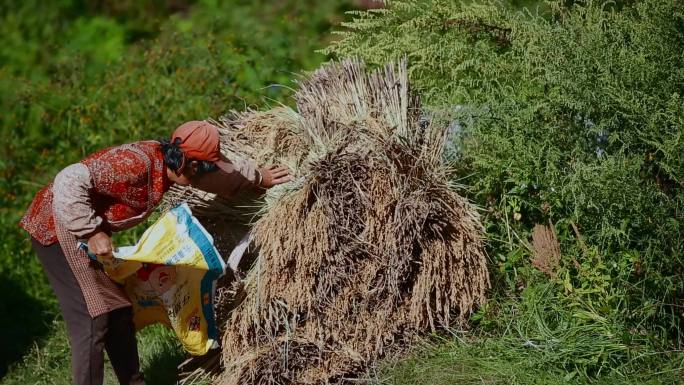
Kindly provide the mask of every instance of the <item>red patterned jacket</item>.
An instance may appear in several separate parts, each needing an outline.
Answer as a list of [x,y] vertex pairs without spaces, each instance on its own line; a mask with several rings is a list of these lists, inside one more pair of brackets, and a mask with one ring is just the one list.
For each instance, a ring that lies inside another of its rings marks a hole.
[[141,222],[160,201],[172,184],[167,176],[160,143],[155,141],[143,141],[101,150],[87,157],[78,164],[68,167],[55,177],[55,182],[51,183],[39,191],[19,224],[34,238],[44,245],[49,245],[57,242],[53,212],[53,199],[55,193],[65,196],[57,207],[64,217],[69,218],[69,230],[76,235],[84,238],[98,230],[111,231],[123,230]]

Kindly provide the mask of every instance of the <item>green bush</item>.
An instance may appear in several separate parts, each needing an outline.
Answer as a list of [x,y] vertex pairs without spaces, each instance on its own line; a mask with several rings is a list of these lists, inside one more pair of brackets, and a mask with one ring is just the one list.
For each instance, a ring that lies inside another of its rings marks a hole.
[[[670,350],[681,351],[684,335],[684,265],[684,221],[684,157],[684,15],[681,0],[610,3],[584,2],[578,4],[548,3],[548,12],[515,11],[496,3],[464,3],[446,0],[414,1],[393,1],[387,10],[354,13],[355,18],[325,52],[343,56],[356,56],[376,65],[406,55],[412,82],[427,104],[453,118],[450,159],[456,169],[455,180],[469,187],[464,192],[482,207],[490,246],[491,272],[495,285],[490,304],[475,316],[483,333],[509,337],[512,347],[528,342],[545,351],[545,362],[593,377],[607,371],[629,373],[672,361]],[[530,238],[534,224],[554,224],[563,257],[553,280],[532,268]],[[679,370],[684,362],[679,354]]]

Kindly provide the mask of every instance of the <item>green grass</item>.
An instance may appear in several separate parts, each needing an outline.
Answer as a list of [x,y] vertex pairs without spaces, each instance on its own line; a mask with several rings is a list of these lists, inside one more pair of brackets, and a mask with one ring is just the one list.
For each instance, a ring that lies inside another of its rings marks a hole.
[[[29,353],[24,356],[21,362],[14,363],[10,368],[6,376],[2,378],[1,383],[10,385],[21,384],[43,384],[66,385],[71,384],[70,352],[65,325],[60,316],[48,325],[48,335],[39,342],[35,342]],[[174,384],[177,380],[177,365],[183,361],[186,356],[172,331],[160,325],[154,325],[143,330],[137,334],[138,345],[141,367],[148,385],[155,385]],[[105,384],[118,384],[108,359],[105,361]]]
[[684,373],[680,367],[684,362],[684,354],[680,352],[672,357],[671,363],[658,372],[643,372],[638,375],[624,376],[615,373],[592,380],[580,376],[575,372],[545,365],[544,352],[522,340],[517,341],[517,347],[507,339],[489,338],[481,336],[476,337],[464,335],[460,338],[424,342],[415,346],[412,354],[387,360],[381,365],[373,380],[377,384],[408,385],[428,384],[437,385],[485,385],[519,385],[536,384],[543,385],[566,384],[605,384],[609,385],[626,384],[656,385],[663,384],[684,384]]
[[177,367],[187,356],[172,330],[160,325],[154,325],[144,329],[137,334],[139,352],[141,364],[141,368],[148,384],[171,384],[177,382]]
[[522,289],[517,298],[495,296],[471,318],[472,330],[442,332],[416,344],[408,354],[384,360],[373,379],[373,383],[398,385],[421,384],[458,385],[471,384],[512,385],[541,384],[631,384],[652,385],[684,383],[684,349],[664,351],[654,349],[645,342],[650,337],[635,330],[630,334],[622,334],[624,321],[601,316],[598,312],[588,312],[578,306],[573,316],[578,321],[571,323],[564,319],[562,312],[572,307],[555,299],[553,283],[541,282]]
[[[400,385],[419,384],[437,384],[450,385],[473,384],[651,384],[684,384],[684,350],[658,351],[643,342],[648,336],[620,334],[621,325],[618,320],[604,319],[598,314],[579,311],[574,316],[578,318],[593,319],[598,322],[566,323],[561,314],[566,304],[559,303],[554,296],[552,285],[547,283],[529,286],[521,291],[519,298],[492,297],[488,304],[472,317],[471,324],[475,327],[470,331],[450,331],[437,334],[413,346],[410,354],[384,360],[374,378],[375,383]],[[501,323],[492,325],[493,319]],[[515,319],[511,319],[510,314],[515,314]]]

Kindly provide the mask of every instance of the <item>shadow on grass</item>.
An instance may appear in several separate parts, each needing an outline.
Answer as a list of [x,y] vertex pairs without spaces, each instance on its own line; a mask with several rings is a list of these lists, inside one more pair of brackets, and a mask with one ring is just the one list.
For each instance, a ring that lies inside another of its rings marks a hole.
[[28,352],[35,342],[46,336],[50,329],[50,324],[55,316],[54,311],[51,307],[27,294],[21,286],[11,278],[0,272],[0,331],[2,335],[2,342],[0,346],[0,379],[6,375],[9,367],[14,362],[21,361],[23,356]]
[[176,384],[178,380],[178,372],[177,367],[185,358],[182,353],[164,352],[164,354],[158,355],[149,360],[148,365],[145,369],[144,372],[146,384],[151,385],[165,385]]
[[165,385],[176,384],[178,380],[178,371],[177,367],[186,357],[186,355],[173,331],[161,325],[158,324],[147,327],[139,332],[137,337],[142,370],[144,374],[147,385]]

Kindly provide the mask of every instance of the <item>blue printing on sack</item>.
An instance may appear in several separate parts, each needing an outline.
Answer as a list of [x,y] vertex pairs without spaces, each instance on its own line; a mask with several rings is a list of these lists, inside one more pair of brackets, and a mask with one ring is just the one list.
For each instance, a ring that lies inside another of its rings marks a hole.
[[207,325],[207,330],[208,338],[216,340],[217,336],[217,331],[213,308],[214,297],[213,288],[213,283],[223,273],[223,269],[219,261],[220,256],[218,256],[213,245],[208,238],[197,220],[191,216],[190,211],[186,203],[171,210],[178,219],[178,223],[184,223],[187,227],[190,239],[195,243],[202,252],[209,269],[204,276],[201,282],[200,286],[202,297],[204,297],[204,293],[209,293],[209,300],[207,304],[204,303],[204,298],[201,297],[202,309]]

